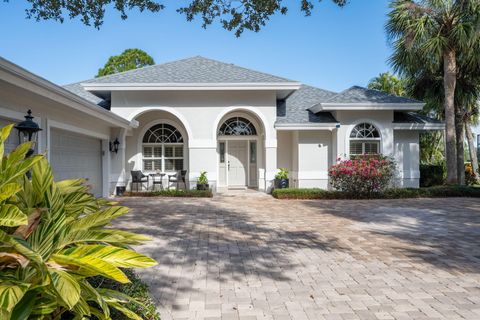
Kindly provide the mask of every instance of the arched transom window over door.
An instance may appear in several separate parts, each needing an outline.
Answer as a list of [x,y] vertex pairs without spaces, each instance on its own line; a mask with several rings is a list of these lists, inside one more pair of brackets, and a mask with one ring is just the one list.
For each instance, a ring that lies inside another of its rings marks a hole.
[[182,170],[184,169],[184,142],[183,137],[179,130],[170,124],[161,123],[155,125],[148,129],[143,138],[142,143],[142,149],[143,169],[146,171],[160,171],[164,172]]
[[350,154],[351,156],[367,154],[378,154],[380,151],[380,134],[377,128],[373,125],[369,123],[360,123],[354,127],[350,135]]
[[227,120],[221,125],[219,130],[218,135],[227,136],[239,136],[258,135],[255,127],[248,119],[241,117],[232,117]]

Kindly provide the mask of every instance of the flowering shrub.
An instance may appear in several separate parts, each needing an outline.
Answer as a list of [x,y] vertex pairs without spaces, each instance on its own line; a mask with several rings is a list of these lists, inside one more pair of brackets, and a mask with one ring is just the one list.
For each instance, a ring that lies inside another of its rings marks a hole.
[[467,163],[466,165],[465,163],[465,181],[466,185],[473,185],[478,184],[477,178],[476,177],[471,163]]
[[388,187],[394,176],[396,166],[394,160],[388,157],[381,155],[365,155],[359,156],[352,159],[337,159],[338,163],[332,166],[329,170],[330,183],[336,190],[367,197],[375,193],[383,192]]

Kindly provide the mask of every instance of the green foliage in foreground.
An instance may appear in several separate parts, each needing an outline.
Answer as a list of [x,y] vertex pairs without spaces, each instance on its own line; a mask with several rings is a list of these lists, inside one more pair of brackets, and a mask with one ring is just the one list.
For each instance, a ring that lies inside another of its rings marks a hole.
[[[112,220],[128,212],[128,208],[115,205],[91,195],[83,180],[66,180],[55,183],[51,168],[45,158],[39,155],[25,159],[25,155],[31,147],[30,143],[23,144],[4,157],[4,144],[12,128],[11,125],[0,130],[0,319],[11,320],[36,319],[56,320],[66,317],[76,319],[96,318],[102,320],[112,319],[112,311],[117,310],[129,318],[141,320],[142,318],[125,306],[132,302],[140,308],[144,308],[142,304],[122,292],[104,288],[94,288],[87,280],[93,276],[100,276],[124,284],[131,282],[121,268],[144,268],[156,265],[155,261],[128,248],[129,245],[139,244],[149,238],[125,231],[106,228]],[[27,171],[31,171],[31,180],[26,177]]]
[[173,189],[169,190],[168,189],[164,190],[148,192],[129,192],[125,193],[125,196],[146,197],[176,197],[209,198],[213,197],[213,194],[211,190],[198,190],[194,189],[188,190],[179,190]]
[[[109,289],[118,291],[131,297],[142,304],[142,307],[135,303],[128,303],[125,307],[139,315],[142,319],[149,320],[160,320],[160,316],[157,311],[155,304],[149,294],[148,285],[143,282],[133,270],[129,269],[124,269],[123,271],[127,276],[131,282],[127,284],[121,284],[115,281],[99,276],[89,278],[88,282],[95,288],[99,287],[105,289]],[[117,320],[128,320],[129,318],[122,313],[114,309],[111,312],[111,318]]]
[[280,199],[391,199],[414,198],[433,198],[456,197],[480,197],[480,187],[464,186],[435,186],[437,187],[423,188],[407,188],[389,189],[382,193],[375,194],[368,198],[358,194],[354,194],[337,191],[332,191],[320,189],[295,189],[291,188],[287,189],[274,189],[272,193],[273,197]]

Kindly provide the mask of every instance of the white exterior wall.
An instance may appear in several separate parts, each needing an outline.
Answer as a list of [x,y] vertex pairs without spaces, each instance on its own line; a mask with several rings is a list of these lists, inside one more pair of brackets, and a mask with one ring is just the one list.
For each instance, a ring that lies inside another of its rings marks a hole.
[[420,173],[419,168],[419,131],[407,131],[395,130],[394,134],[395,158],[397,165],[397,169],[398,173],[396,183],[398,187],[407,187],[418,188],[419,186]]
[[[138,149],[134,150],[140,134],[147,122],[163,117],[167,114],[171,115],[171,119],[182,125],[188,138],[188,164],[187,168],[191,187],[196,183],[196,179],[203,170],[207,171],[210,184],[216,186],[219,175],[219,163],[217,145],[217,130],[222,121],[232,115],[237,115],[241,113],[254,116],[263,127],[256,130],[261,132],[259,147],[259,158],[263,160],[258,164],[258,186],[260,190],[270,190],[277,167],[277,138],[274,123],[276,119],[276,96],[274,91],[168,91],[135,91],[123,92],[112,92],[112,111],[128,120],[138,120],[140,124],[139,128],[132,130],[132,135],[127,138],[127,146],[126,157],[128,172],[132,167],[132,157],[138,156]],[[157,114],[152,111],[163,111]],[[134,169],[139,167],[134,165]]]
[[[31,109],[36,121],[43,130],[38,133],[37,152],[46,154],[47,158],[50,159],[51,136],[50,132],[51,128],[56,128],[91,137],[97,138],[102,141],[102,178],[103,186],[102,195],[106,197],[113,193],[115,184],[109,182],[109,175],[111,163],[115,161],[117,155],[109,153],[108,142],[115,139],[115,133],[113,127],[101,119],[84,113],[70,107],[71,102],[66,99],[61,103],[57,101],[58,97],[51,92],[41,88],[29,82],[4,74],[0,72],[0,78],[3,79],[0,83],[0,117],[3,122],[7,122],[16,123],[23,120],[28,109]],[[12,134],[17,135],[16,130],[12,130]]]

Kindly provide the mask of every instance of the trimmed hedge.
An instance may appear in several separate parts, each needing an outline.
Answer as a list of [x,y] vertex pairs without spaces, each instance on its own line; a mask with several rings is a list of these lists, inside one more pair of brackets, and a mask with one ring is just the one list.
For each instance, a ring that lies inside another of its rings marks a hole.
[[123,196],[142,197],[176,197],[209,198],[213,197],[213,194],[211,190],[198,190],[194,189],[188,190],[178,190],[172,189],[174,190],[163,190],[148,192],[126,192]]
[[464,186],[435,186],[437,187],[421,188],[405,188],[389,189],[382,193],[375,194],[371,197],[364,197],[360,195],[347,193],[339,191],[334,191],[319,189],[295,189],[291,188],[285,189],[273,189],[272,196],[278,199],[391,199],[414,198],[434,198],[457,197],[480,197],[480,187]]

